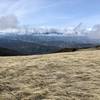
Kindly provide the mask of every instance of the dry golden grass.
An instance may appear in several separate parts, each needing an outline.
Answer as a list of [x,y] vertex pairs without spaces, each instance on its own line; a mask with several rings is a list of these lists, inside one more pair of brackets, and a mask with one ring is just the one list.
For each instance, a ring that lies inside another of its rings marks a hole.
[[98,50],[92,50],[88,51],[81,51],[70,53],[53,54],[45,55],[32,56],[14,57],[0,57],[0,100],[100,100],[100,51]]

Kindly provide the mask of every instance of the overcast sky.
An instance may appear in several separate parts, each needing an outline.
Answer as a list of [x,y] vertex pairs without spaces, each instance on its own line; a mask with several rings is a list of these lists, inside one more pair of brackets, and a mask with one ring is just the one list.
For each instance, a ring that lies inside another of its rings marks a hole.
[[76,25],[81,22],[82,22],[88,25],[99,24],[100,22],[100,0],[0,0],[0,16],[12,15],[16,15],[18,19],[20,24],[30,25],[37,26],[59,26],[72,25]]

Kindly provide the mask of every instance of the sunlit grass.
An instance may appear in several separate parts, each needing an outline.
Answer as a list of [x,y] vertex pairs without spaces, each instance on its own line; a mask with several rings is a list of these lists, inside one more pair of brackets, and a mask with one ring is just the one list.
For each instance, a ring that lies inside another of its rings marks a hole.
[[100,51],[98,50],[91,50],[87,51],[82,51],[66,53],[42,55],[34,56],[27,56],[19,57],[21,56],[15,57],[0,57],[0,100],[100,100]]

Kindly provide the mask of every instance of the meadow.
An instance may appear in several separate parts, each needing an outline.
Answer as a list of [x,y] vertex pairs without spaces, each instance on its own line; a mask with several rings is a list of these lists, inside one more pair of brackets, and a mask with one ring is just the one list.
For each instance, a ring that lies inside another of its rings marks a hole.
[[0,58],[0,100],[100,100],[100,50],[84,50],[80,51],[63,53],[59,53],[42,55],[25,56],[1,57]]

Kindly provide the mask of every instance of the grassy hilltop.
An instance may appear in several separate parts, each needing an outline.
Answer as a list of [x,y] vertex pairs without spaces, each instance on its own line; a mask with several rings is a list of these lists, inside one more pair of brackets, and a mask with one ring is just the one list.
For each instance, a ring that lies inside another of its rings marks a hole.
[[33,56],[27,56],[19,57],[21,56],[13,57],[0,57],[0,100],[100,100],[100,51],[98,50],[90,50],[86,51],[81,51],[73,52],[53,54]]

